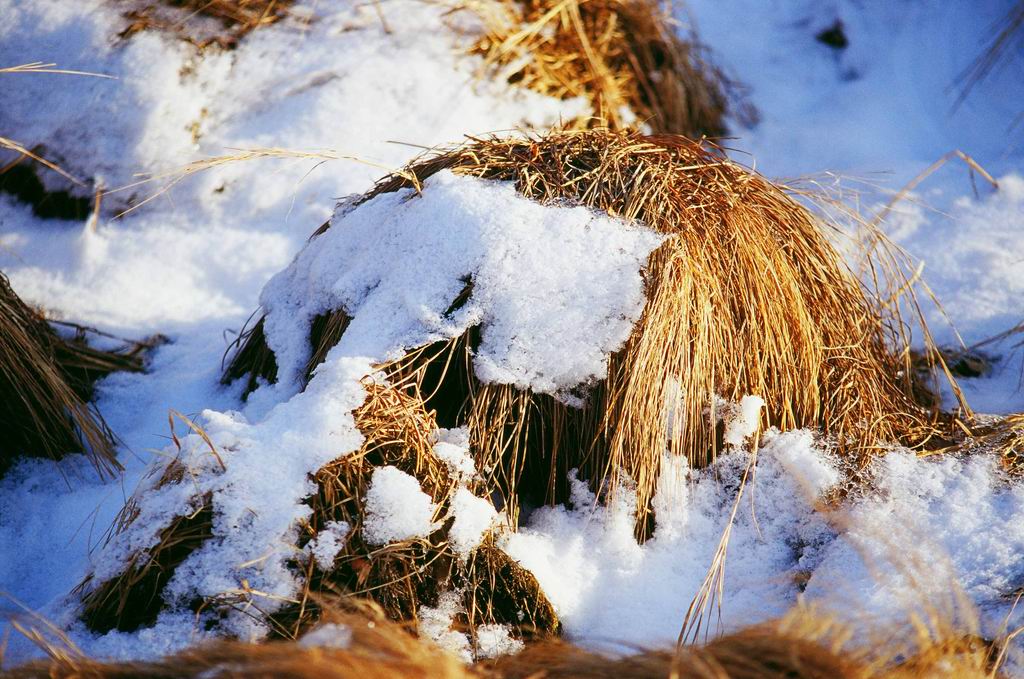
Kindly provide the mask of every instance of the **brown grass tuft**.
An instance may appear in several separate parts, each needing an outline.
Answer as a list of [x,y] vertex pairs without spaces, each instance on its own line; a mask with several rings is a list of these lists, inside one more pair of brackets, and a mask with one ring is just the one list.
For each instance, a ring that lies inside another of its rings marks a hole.
[[[514,522],[518,496],[536,502],[564,500],[565,472],[579,466],[598,488],[623,472],[636,482],[639,505],[638,534],[646,535],[649,509],[664,451],[686,456],[695,467],[715,459],[722,435],[711,416],[717,396],[735,402],[748,393],[762,396],[767,404],[762,424],[782,428],[819,427],[847,457],[862,465],[888,442],[919,446],[938,431],[934,413],[918,405],[904,326],[892,304],[885,307],[856,279],[830,241],[831,229],[779,187],[727,159],[718,149],[675,136],[648,136],[626,131],[555,132],[536,139],[477,139],[415,162],[400,175],[388,176],[361,200],[420,184],[442,168],[468,176],[513,182],[522,194],[543,204],[569,200],[624,218],[639,220],[671,238],[650,257],[646,280],[647,306],[629,341],[611,357],[606,379],[593,389],[580,410],[506,385],[482,385],[473,374],[470,357],[480,335],[477,328],[454,340],[418,349],[382,368],[391,383],[420,393],[443,427],[468,425],[478,468],[492,470],[487,484],[502,491]],[[255,332],[236,356],[264,354]],[[675,438],[667,438],[666,405],[673,405]],[[231,377],[248,372],[237,357]]]
[[[123,3],[131,7],[124,14],[130,22],[120,35],[123,39],[139,32],[152,29],[162,30],[174,33],[200,47],[215,44],[223,48],[234,48],[239,40],[258,28],[272,24],[286,16],[293,0],[128,0]],[[216,21],[221,29],[211,32],[197,25],[197,17],[205,17]]]
[[699,43],[681,40],[673,23],[671,8],[653,0],[467,0],[462,5],[481,18],[487,34],[473,46],[472,51],[485,57],[491,71],[509,82],[562,100],[581,96],[589,102],[593,117],[574,122],[577,127],[593,127],[599,124],[617,128],[629,127],[636,121],[649,124],[655,132],[683,134],[694,137],[724,135],[724,119],[733,87],[718,68],[710,63]]
[[551,639],[526,645],[526,651],[466,667],[452,656],[415,638],[407,626],[391,623],[379,608],[366,602],[350,601],[342,607],[333,604],[325,607],[324,621],[347,628],[350,634],[347,645],[317,646],[291,641],[277,641],[255,645],[228,641],[200,645],[160,660],[145,662],[104,662],[88,658],[60,633],[38,623],[15,622],[17,629],[43,647],[50,658],[11,669],[4,675],[16,679],[109,679],[135,677],[170,679],[193,677],[329,677],[359,679],[379,677],[415,677],[435,679],[752,679],[909,679],[913,677],[945,677],[963,679],[993,679],[999,676],[1004,657],[995,644],[971,637],[925,635],[907,640],[905,630],[880,629],[880,643],[863,647],[852,644],[848,628],[799,606],[779,620],[743,629],[699,646],[686,647],[679,652],[637,649],[625,656],[597,653]]
[[[303,565],[306,585],[298,603],[272,617],[276,635],[295,638],[320,616],[318,601],[326,594],[371,598],[393,620],[416,620],[420,605],[435,606],[442,591],[460,591],[464,612],[457,621],[472,635],[479,624],[509,623],[528,636],[559,631],[558,617],[532,575],[491,544],[490,538],[465,560],[450,547],[446,536],[452,522],[448,504],[459,484],[446,465],[432,452],[437,425],[433,415],[426,410],[421,399],[402,390],[367,381],[367,400],[354,412],[356,424],[366,438],[361,448],[326,465],[314,475],[319,492],[309,500],[314,511],[299,547],[315,537],[330,522],[345,522],[350,528],[345,546],[326,572],[313,558]],[[365,499],[374,470],[391,465],[417,478],[438,508],[434,518],[439,527],[429,536],[376,547],[364,541]],[[484,496],[482,483],[470,481],[468,488]]]
[[0,474],[20,456],[60,458],[70,452],[85,452],[101,475],[112,475],[120,468],[116,458],[114,436],[100,416],[88,403],[96,380],[118,370],[139,371],[143,369],[142,353],[160,339],[131,344],[122,351],[100,351],[89,346],[86,339],[90,329],[70,324],[62,324],[76,330],[72,339],[62,339],[39,312],[25,304],[14,292],[5,276],[0,272],[0,424]]
[[[449,502],[461,483],[433,452],[436,421],[416,395],[366,379],[367,400],[354,412],[356,425],[366,439],[360,449],[336,459],[313,475],[318,492],[307,500],[313,513],[301,532],[294,567],[304,584],[298,596],[266,619],[275,638],[296,638],[321,618],[323,597],[365,598],[376,602],[391,619],[415,621],[421,605],[435,606],[442,591],[460,592],[464,611],[456,622],[472,636],[477,626],[490,623],[511,624],[526,637],[558,632],[561,624],[535,578],[494,545],[490,537],[466,559],[455,553],[446,538],[452,523]],[[209,496],[193,498],[190,511],[174,517],[160,533],[153,546],[133,554],[122,571],[112,579],[96,584],[90,575],[76,589],[82,600],[81,617],[91,630],[103,633],[113,629],[132,631],[154,622],[165,604],[161,593],[178,566],[213,535],[214,506]],[[437,506],[437,529],[429,536],[377,547],[364,541],[365,500],[374,470],[391,465],[417,478]],[[169,484],[188,483],[191,475],[180,453],[156,469],[124,506],[111,530],[111,535],[124,531],[139,515],[140,496]],[[344,547],[328,569],[301,550],[332,522],[345,522],[350,528]],[[243,590],[195,604],[195,609],[253,605],[249,592]],[[216,456],[216,449],[198,426],[182,418]],[[484,496],[482,481],[468,481],[468,488]],[[329,337],[331,324],[326,320],[315,323]]]

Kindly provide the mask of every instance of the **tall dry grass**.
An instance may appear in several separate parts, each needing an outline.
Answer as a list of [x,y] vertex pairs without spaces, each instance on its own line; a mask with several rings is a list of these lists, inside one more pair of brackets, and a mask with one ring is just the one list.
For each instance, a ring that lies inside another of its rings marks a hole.
[[[945,431],[936,413],[918,404],[905,324],[896,307],[879,299],[850,271],[832,243],[835,228],[807,210],[784,189],[733,162],[717,149],[682,137],[602,130],[554,132],[531,139],[475,139],[416,161],[401,173],[386,178],[360,200],[406,188],[420,189],[424,180],[444,168],[468,176],[513,182],[522,194],[541,203],[576,202],[616,216],[640,221],[670,238],[651,256],[645,276],[647,305],[627,344],[611,356],[606,378],[591,391],[583,408],[570,408],[550,397],[504,385],[479,383],[472,370],[472,352],[479,340],[479,327],[450,341],[417,349],[380,368],[392,383],[422,397],[443,427],[468,426],[479,469],[490,469],[489,485],[503,494],[514,519],[518,497],[532,504],[563,500],[568,469],[580,467],[597,488],[614,488],[621,473],[636,483],[639,505],[638,535],[647,534],[652,496],[664,451],[686,456],[697,468],[712,462],[721,446],[721,426],[713,414],[719,397],[735,402],[748,393],[762,396],[767,404],[762,424],[788,429],[814,426],[833,438],[845,457],[861,465],[890,442],[919,446]],[[272,379],[276,369],[257,322],[229,365],[226,381],[246,375]],[[462,295],[472,295],[471,280]]]

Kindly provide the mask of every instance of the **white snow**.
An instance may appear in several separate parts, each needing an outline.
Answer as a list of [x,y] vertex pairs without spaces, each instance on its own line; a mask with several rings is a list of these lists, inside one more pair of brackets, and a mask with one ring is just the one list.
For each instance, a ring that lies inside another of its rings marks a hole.
[[327,523],[305,547],[321,570],[328,573],[333,569],[335,557],[345,546],[351,527],[346,521],[332,521]]
[[449,591],[441,593],[436,607],[420,606],[418,613],[418,631],[421,636],[466,662],[471,662],[473,658],[472,648],[469,638],[465,633],[452,629],[455,616],[463,611],[460,593]]
[[449,470],[457,479],[470,479],[476,475],[476,466],[469,450],[469,431],[467,427],[452,429],[439,429],[437,433],[437,440],[433,449],[434,455],[445,463]]
[[727,421],[726,427],[723,439],[726,446],[741,447],[745,441],[756,433],[759,427],[761,411],[765,405],[764,400],[758,396],[745,395],[740,401]]
[[[644,305],[642,270],[650,253],[664,238],[648,229],[580,207],[543,206],[520,195],[510,183],[484,181],[443,171],[426,181],[421,196],[408,189],[380,196],[353,208],[344,204],[336,214],[335,225],[305,248],[288,268],[271,279],[261,296],[268,342],[277,357],[279,383],[295,385],[309,357],[307,327],[316,315],[342,308],[353,318],[335,351],[363,355],[384,344],[392,354],[433,341],[457,336],[473,325],[482,325],[482,339],[473,361],[479,379],[560,395],[605,375],[608,355],[625,342]],[[469,278],[474,286],[467,304],[448,316],[444,314]]]
[[[153,657],[225,632],[256,639],[266,630],[241,613],[208,630],[187,607],[192,599],[250,588],[267,594],[266,609],[293,594],[296,527],[308,515],[309,473],[362,444],[350,414],[365,398],[359,382],[377,362],[424,341],[454,336],[475,323],[485,332],[473,366],[482,380],[528,386],[572,401],[628,333],[642,303],[641,268],[659,239],[648,231],[576,207],[537,207],[504,185],[437,174],[418,198],[405,191],[337,212],[336,226],[303,251],[308,235],[334,213],[336,199],[367,190],[377,177],[428,147],[474,133],[545,124],[580,113],[580,101],[561,102],[476,77],[482,62],[459,52],[474,31],[440,5],[402,0],[373,5],[339,0],[298,1],[296,18],[258,30],[231,52],[204,51],[157,31],[118,40],[124,22],[116,4],[102,0],[0,0],[0,68],[37,60],[115,77],[1,73],[0,133],[50,157],[87,183],[115,187],[239,149],[280,148],[315,155],[228,163],[196,174],[119,219],[114,214],[160,191],[170,176],[106,196],[96,223],[43,220],[7,195],[0,195],[0,266],[23,297],[67,318],[133,337],[163,331],[173,342],[156,351],[149,374],[112,376],[98,384],[97,404],[123,443],[124,479],[102,484],[81,460],[23,462],[0,481],[0,588],[50,618],[89,653],[114,657]],[[760,124],[734,128],[733,155],[774,176],[814,176],[870,214],[944,153],[961,147],[1000,181],[997,192],[952,160],[896,205],[883,228],[923,264],[923,274],[969,346],[1024,321],[1024,151],[1019,124],[1024,58],[1015,50],[958,108],[956,78],[981,50],[1010,1],[865,3],[854,0],[689,0],[681,20],[693,20],[721,64],[750,90]],[[929,603],[941,608],[960,590],[980,609],[985,630],[996,628],[1024,577],[1024,486],[1003,477],[991,456],[919,458],[895,449],[872,467],[872,491],[831,509],[820,500],[844,479],[826,444],[803,432],[766,433],[730,538],[722,613],[726,629],[780,615],[802,596],[846,616],[892,618]],[[656,495],[656,534],[642,546],[633,538],[633,500],[627,486],[606,509],[576,481],[571,507],[536,509],[521,532],[501,535],[505,548],[537,575],[575,641],[648,647],[672,642],[716,548],[748,457],[737,449],[707,471],[695,472],[679,459],[666,459]],[[172,604],[149,629],[98,636],[85,631],[67,594],[88,572],[100,580],[117,572],[130,553],[151,545],[171,518],[193,513],[206,494],[213,500],[215,537],[183,563],[165,592]],[[218,385],[225,330],[241,327],[269,276],[293,263],[265,292],[272,346],[281,353],[282,380],[241,404],[238,388]],[[380,469],[372,484],[379,540],[426,534],[437,517],[415,479]],[[961,382],[977,411],[1003,413],[1024,410],[1018,337],[982,348],[998,357],[991,375]],[[517,643],[502,626],[478,628],[476,644],[452,627],[461,596],[454,591],[421,613],[421,632],[465,658],[514,651]],[[304,392],[297,385],[310,315],[341,305],[357,318]],[[469,550],[493,524],[493,506],[461,487],[453,500],[453,545]],[[475,477],[464,429],[438,433],[435,451],[461,482]],[[729,442],[738,448],[757,428],[759,405],[753,396],[728,408]],[[136,487],[143,499],[134,527],[103,546],[102,533]],[[195,419],[212,438],[217,454],[176,422],[182,450],[167,446],[167,413],[171,407]],[[307,550],[323,567],[342,549],[348,527],[328,526]],[[156,488],[148,473],[175,456],[189,469],[185,482]],[[851,44],[838,52],[813,39],[839,19]],[[324,627],[306,636],[309,644],[346,644],[348,629]],[[443,314],[469,275],[475,284],[471,301],[449,318]],[[956,334],[931,307],[927,314],[941,343],[955,344]],[[14,659],[33,653],[15,634],[8,652]],[[68,188],[64,178],[43,172],[48,188]],[[668,428],[678,427],[671,401],[665,405]],[[363,162],[323,159],[314,154],[358,157]]]
[[374,470],[365,503],[366,518],[363,528],[363,536],[370,545],[382,545],[409,539],[426,537],[437,527],[433,519],[437,509],[430,496],[422,491],[419,480],[393,466],[385,466]]
[[523,640],[512,637],[508,625],[486,624],[478,627],[476,631],[476,658],[481,659],[494,658],[505,655],[509,655],[517,653],[525,647]]
[[[821,511],[820,498],[842,480],[834,459],[808,432],[767,433],[732,529],[725,569],[725,592],[721,602],[722,630],[732,630],[780,615],[795,603],[805,581],[804,599],[835,610],[842,618],[869,626],[905,622],[910,612],[950,610],[959,589],[982,608],[984,628],[993,632],[1008,613],[1024,571],[1024,488],[1005,481],[992,457],[921,459],[899,449],[881,458],[873,467],[874,491],[832,512]],[[583,484],[576,483],[572,507],[536,509],[528,527],[502,539],[509,553],[537,576],[572,640],[589,645],[655,646],[673,644],[687,609],[708,570],[728,517],[748,454],[737,451],[720,459],[713,469],[693,473],[681,459],[666,461],[655,500],[656,528],[653,537],[641,546],[633,537],[634,501],[627,492],[617,494],[615,504],[598,510]]]
[[494,658],[500,655],[512,654],[522,650],[524,642],[512,636],[509,626],[498,624],[487,624],[479,626],[476,630],[476,641],[475,645],[468,635],[453,628],[456,616],[464,611],[459,592],[450,591],[440,594],[437,607],[421,606],[419,610],[418,630],[422,637],[468,663],[476,659]]
[[476,496],[465,487],[460,487],[455,493],[450,503],[451,510],[455,517],[448,534],[454,552],[467,559],[471,552],[481,544],[487,532],[497,525],[499,521],[499,515],[490,501]]

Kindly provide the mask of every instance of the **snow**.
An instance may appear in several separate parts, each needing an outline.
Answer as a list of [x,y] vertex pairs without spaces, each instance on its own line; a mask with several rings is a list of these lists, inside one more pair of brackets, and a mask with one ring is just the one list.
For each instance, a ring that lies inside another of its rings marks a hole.
[[[0,194],[0,266],[21,295],[61,316],[123,335],[169,334],[172,342],[156,350],[148,374],[117,374],[99,383],[96,403],[121,439],[125,478],[103,484],[80,458],[23,461],[0,482],[0,588],[48,617],[89,653],[117,657],[153,657],[225,633],[252,640],[266,631],[242,613],[206,629],[187,603],[247,586],[276,598],[293,595],[296,528],[308,515],[309,473],[363,443],[350,414],[365,398],[359,381],[379,362],[421,342],[455,336],[476,323],[484,329],[474,368],[481,380],[532,387],[571,402],[628,334],[643,302],[642,266],[660,239],[643,228],[570,206],[537,207],[507,185],[438,174],[416,198],[408,190],[335,211],[336,204],[427,147],[490,131],[543,125],[581,112],[580,101],[558,102],[477,76],[482,62],[459,53],[473,29],[438,5],[399,0],[373,6],[339,0],[298,2],[298,12],[318,19],[285,21],[256,31],[231,52],[203,51],[156,31],[120,40],[121,10],[105,0],[0,0],[0,67],[37,60],[114,77],[1,73],[0,134],[35,148],[86,182],[119,188],[155,172],[158,178],[106,196],[95,222],[40,220],[28,207]],[[734,124],[733,155],[774,177],[812,177],[871,215],[942,154],[959,147],[999,180],[997,191],[952,159],[896,205],[883,226],[915,259],[966,343],[973,346],[1024,320],[1024,153],[1018,126],[1024,59],[1017,50],[957,108],[955,79],[978,53],[1009,0],[951,3],[864,3],[851,0],[689,0],[685,13],[731,75],[748,85],[761,122],[748,128]],[[800,598],[875,625],[930,604],[943,611],[960,592],[979,609],[987,633],[998,627],[1024,574],[1024,486],[1005,477],[991,456],[917,458],[896,448],[872,465],[869,490],[834,507],[826,502],[846,481],[826,442],[801,431],[765,433],[732,530],[721,611],[728,630],[784,613]],[[500,544],[537,576],[575,642],[646,647],[672,643],[724,531],[762,404],[752,395],[723,407],[731,451],[709,470],[693,471],[680,459],[666,459],[658,486],[654,537],[641,545],[633,538],[634,501],[627,484],[605,508],[576,480],[571,506],[535,509],[520,532],[497,534]],[[172,604],[149,629],[96,636],[77,623],[72,588],[91,572],[98,581],[117,572],[131,553],[152,545],[171,518],[192,514],[209,496],[216,535],[181,565],[165,592]],[[279,353],[282,380],[241,403],[239,385],[219,386],[220,363],[227,342],[261,300],[267,310],[271,344]],[[414,478],[388,467],[373,474],[369,535],[382,542],[429,534],[437,512]],[[435,452],[461,484],[451,501],[453,548],[465,555],[499,520],[490,504],[464,487],[476,475],[465,429],[436,432]],[[983,346],[996,360],[991,374],[960,382],[976,410],[997,414],[1024,410],[1019,337]],[[519,646],[504,626],[481,626],[474,644],[452,626],[462,594],[452,591],[421,612],[420,631],[466,659],[514,651]],[[298,389],[309,317],[342,306],[356,318],[304,391]],[[309,154],[219,164],[160,192],[187,163],[255,148],[291,149]],[[349,526],[327,525],[307,551],[323,568],[342,550]],[[133,528],[103,543],[103,533],[133,490],[142,499]],[[197,421],[217,448],[175,422],[182,449],[167,445],[170,407]],[[348,628],[324,626],[305,637],[313,645],[347,644]],[[839,19],[851,44],[839,52],[813,39]],[[940,343],[955,344],[958,336],[937,308],[925,310]],[[157,486],[156,477],[171,458],[186,466],[187,482]],[[449,317],[443,314],[468,277],[475,283],[470,302]],[[336,225],[306,248],[308,234],[334,214]],[[34,652],[15,634],[8,652],[15,659]],[[64,179],[44,172],[49,188],[69,188]],[[120,218],[114,215],[150,196],[153,200]],[[669,401],[665,425],[676,426]]]
[[346,521],[330,521],[318,532],[315,538],[308,543],[305,548],[310,554],[321,571],[328,572],[333,571],[335,557],[345,546],[351,527]]
[[494,658],[505,655],[511,655],[517,653],[525,647],[523,640],[512,637],[508,625],[488,624],[479,626],[476,632],[477,640],[476,657],[480,659]]
[[448,591],[441,594],[436,607],[421,606],[419,611],[418,630],[421,636],[466,662],[471,662],[474,658],[481,659],[490,658],[519,652],[524,646],[524,642],[513,637],[509,626],[498,624],[487,624],[479,626],[476,631],[476,644],[472,642],[468,635],[453,628],[456,616],[464,612],[459,592]]
[[[948,346],[960,347],[946,317],[951,320],[968,346],[985,342],[1024,322],[1024,240],[1019,235],[1024,232],[1024,175],[1008,174],[998,178],[999,190],[980,197],[965,195],[950,199],[941,191],[925,194],[916,201],[896,206],[888,221],[892,236],[916,255],[924,263],[923,276],[941,303],[944,313],[932,308],[929,321]],[[960,381],[969,402],[977,412],[988,413],[1018,412],[1024,410],[1024,366],[1019,334],[1000,341],[988,343],[977,349],[993,361],[990,374]],[[926,207],[931,202],[950,202],[942,212]]]
[[366,516],[363,532],[364,537],[369,544],[377,546],[410,539],[427,537],[437,527],[433,520],[436,510],[430,496],[423,492],[416,478],[392,466],[384,466],[374,470],[366,496],[365,508]]
[[745,395],[732,410],[731,417],[727,417],[726,427],[723,440],[726,445],[736,447],[742,446],[745,441],[756,433],[759,427],[761,410],[765,407],[765,401],[759,396]]
[[437,434],[437,440],[433,448],[433,452],[436,457],[446,464],[449,470],[457,479],[466,480],[473,478],[476,474],[476,466],[469,450],[469,431],[467,427],[452,429],[438,429]]
[[[766,433],[732,530],[726,562],[721,630],[729,631],[782,615],[802,595],[805,601],[836,611],[844,619],[863,624],[860,632],[906,621],[911,612],[949,610],[959,590],[982,608],[985,631],[992,633],[1008,614],[1024,568],[1024,487],[1006,482],[992,456],[920,458],[898,449],[879,459],[872,468],[872,492],[832,512],[820,511],[824,496],[844,481],[835,459],[808,431]],[[674,642],[687,609],[707,573],[727,521],[749,454],[733,451],[708,470],[692,471],[682,459],[668,459],[655,496],[656,526],[653,537],[641,546],[633,537],[635,501],[626,488],[608,508],[599,508],[583,483],[574,484],[573,506],[536,509],[527,528],[503,537],[503,547],[535,575],[557,611],[571,641],[610,648],[664,646]]]
[[437,646],[451,653],[466,662],[471,662],[473,658],[471,644],[468,636],[462,632],[452,629],[455,616],[462,612],[461,596],[458,592],[449,591],[441,593],[436,607],[420,606],[418,613],[418,631],[422,637],[429,640]]
[[[480,180],[443,171],[427,180],[419,196],[411,189],[380,195],[355,207],[343,205],[336,214],[335,225],[307,246],[289,267],[270,280],[261,297],[268,343],[277,357],[279,385],[296,385],[308,360],[308,326],[317,315],[342,308],[353,319],[334,352],[373,355],[371,347],[388,346],[390,359],[418,345],[458,336],[474,324],[482,326],[482,338],[473,360],[477,376],[484,382],[496,382],[560,395],[605,375],[608,355],[625,342],[644,305],[642,270],[650,253],[664,238],[648,229],[580,207],[543,206],[520,195],[511,183]],[[472,280],[473,292],[463,308],[445,314],[467,281]]]
[[465,487],[461,487],[455,493],[451,502],[451,510],[454,514],[455,518],[448,534],[452,547],[457,554],[464,558],[468,558],[471,552],[481,544],[487,532],[498,524],[499,515],[490,501],[476,496]]

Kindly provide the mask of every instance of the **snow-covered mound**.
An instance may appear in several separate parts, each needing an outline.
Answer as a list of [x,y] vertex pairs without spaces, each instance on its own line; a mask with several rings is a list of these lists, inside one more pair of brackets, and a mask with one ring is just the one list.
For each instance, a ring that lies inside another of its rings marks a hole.
[[[662,237],[645,228],[580,207],[542,206],[518,194],[512,185],[442,173],[426,181],[421,193],[407,189],[341,208],[330,229],[312,240],[290,266],[269,282],[262,296],[268,342],[277,356],[278,380],[250,396],[256,403],[244,413],[205,411],[199,421],[212,446],[193,434],[184,455],[175,444],[134,498],[124,526],[98,554],[82,595],[88,600],[159,542],[170,523],[204,509],[212,510],[212,532],[180,565],[159,595],[167,605],[155,624],[183,642],[188,634],[173,631],[193,602],[256,597],[260,616],[229,606],[215,621],[220,632],[249,639],[267,633],[262,618],[296,596],[302,577],[293,564],[300,525],[313,511],[305,500],[317,491],[311,479],[322,466],[359,448],[363,440],[351,414],[364,400],[363,378],[374,375],[375,365],[428,342],[458,337],[470,323],[483,325],[477,372],[482,380],[553,392],[587,384],[605,371],[608,355],[626,340],[644,304],[641,268]],[[391,466],[376,470],[366,497],[366,540],[381,545],[431,534],[436,510],[417,479]],[[299,376],[310,357],[309,326],[315,315],[343,308],[353,321],[301,392]],[[454,501],[456,550],[468,552],[488,527],[486,500],[460,493]],[[471,302],[451,318],[445,314],[469,276],[476,282]]]

